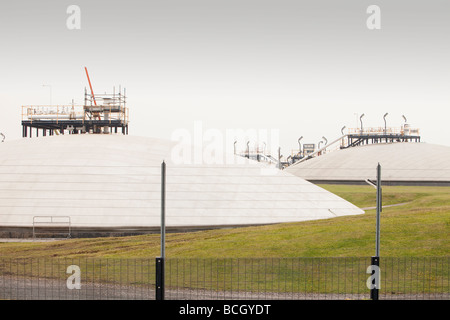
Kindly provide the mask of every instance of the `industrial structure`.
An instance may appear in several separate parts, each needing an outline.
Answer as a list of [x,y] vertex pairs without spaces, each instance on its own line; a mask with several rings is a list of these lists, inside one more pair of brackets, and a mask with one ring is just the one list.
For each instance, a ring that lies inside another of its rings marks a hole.
[[84,105],[54,105],[38,106],[34,105],[26,106],[22,106],[22,137],[33,137],[33,128],[35,132],[37,138],[40,130],[42,136],[58,134],[80,134],[84,133],[99,134],[121,133],[126,135],[128,132],[129,112],[126,103],[126,89],[119,88],[118,93],[114,87],[112,93],[94,94],[93,88],[88,74],[87,67],[85,69],[90,89],[89,93],[85,87],[84,101]]
[[383,184],[389,185],[450,185],[450,147],[427,144],[421,141],[420,130],[408,124],[405,116],[403,116],[404,122],[400,127],[387,127],[386,122],[387,112],[383,117],[385,125],[381,127],[364,127],[362,120],[364,114],[360,115],[361,126],[357,128],[350,128],[345,132],[346,127],[341,128],[341,135],[330,143],[324,135],[318,143],[302,143],[303,135],[298,140],[298,149],[292,151],[287,157],[282,155],[281,150],[274,156],[266,153],[264,148],[250,149],[236,154],[243,157],[271,164],[280,169],[314,183],[365,184],[369,181],[375,179],[375,168],[379,162],[383,170]]
[[364,184],[375,179],[375,168],[379,162],[382,168],[382,177],[383,185],[432,185],[437,186],[450,185],[450,147],[425,143],[406,142],[402,143],[377,143],[342,149],[296,163],[288,167],[285,171],[314,183],[353,184]]
[[[227,164],[193,164],[178,160],[173,153],[177,146],[176,142],[128,135],[128,112],[125,89],[111,94],[95,94],[86,68],[89,90],[85,90],[84,105],[79,105],[22,106],[22,136],[31,138],[35,129],[35,139],[23,139],[0,143],[0,186],[2,200],[0,204],[0,236],[35,236],[43,226],[54,230],[62,230],[70,236],[92,236],[159,232],[161,210],[161,164],[164,160],[167,166],[166,191],[166,226],[168,230],[192,230],[291,222],[333,218],[341,216],[363,214],[363,210],[312,183],[336,181],[358,183],[374,177],[376,164],[372,161],[380,161],[383,168],[383,181],[412,181],[411,177],[423,181],[446,181],[450,156],[447,149],[440,149],[420,143],[419,131],[405,123],[401,128],[363,128],[342,130],[339,138],[329,143],[325,136],[318,144],[302,142],[303,136],[297,140],[299,148],[286,157],[281,154],[281,149],[274,155],[268,153],[264,145],[251,150],[248,142],[245,150],[237,153],[235,141],[234,155],[230,155],[234,162]],[[418,178],[418,170],[431,165],[436,171],[426,171]],[[191,146],[193,154],[203,154],[204,150]],[[437,152],[448,160],[440,161]],[[402,171],[403,178],[394,175]]]
[[311,152],[305,152],[305,147],[295,152],[297,156],[295,160],[286,163],[283,167],[288,172],[314,183],[365,184],[375,179],[375,167],[380,163],[383,173],[383,184],[388,185],[450,185],[450,147],[421,143],[419,129],[411,127],[403,114],[404,123],[399,127],[387,127],[386,122],[387,113],[383,115],[384,127],[364,127],[362,122],[363,114],[359,118],[361,124],[359,128],[349,129],[344,133],[345,126],[341,130],[341,136],[330,143],[323,136],[324,145]]
[[[240,156],[264,162],[273,163],[274,161],[279,169],[284,169],[292,165],[339,150],[366,145],[377,144],[413,142],[418,144],[421,140],[419,129],[411,127],[406,121],[406,117],[402,116],[406,122],[399,127],[387,127],[385,122],[385,127],[363,127],[362,118],[364,114],[360,116],[361,124],[361,128],[349,128],[344,134],[345,125],[341,130],[341,136],[333,141],[329,142],[327,138],[323,136],[317,144],[313,143],[301,143],[303,135],[297,140],[299,148],[292,150],[289,155],[283,156],[279,148],[277,157],[265,152],[265,148],[257,148],[251,151],[247,146],[247,150],[239,153],[234,152]],[[387,112],[384,117],[385,120]]]
[[63,228],[73,236],[136,234],[150,232],[159,232],[161,203],[161,164],[164,159],[167,165],[166,208],[166,225],[168,230],[190,230],[267,224],[332,218],[347,215],[364,214],[363,210],[335,195],[313,184],[282,170],[269,170],[263,164],[236,156],[236,164],[178,164],[172,153],[176,142],[128,135],[84,134],[73,134],[6,141],[0,145],[0,187],[2,200],[0,204],[0,234],[4,236],[29,236],[43,224]]

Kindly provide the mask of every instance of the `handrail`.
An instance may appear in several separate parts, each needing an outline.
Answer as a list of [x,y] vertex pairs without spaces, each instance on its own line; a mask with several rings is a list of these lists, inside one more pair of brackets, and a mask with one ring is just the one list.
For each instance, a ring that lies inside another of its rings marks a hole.
[[[36,238],[37,233],[38,234],[62,234],[67,235],[68,238],[72,237],[71,236],[71,220],[70,216],[33,216],[33,238]],[[58,227],[67,226],[68,228],[68,232],[36,232],[36,227],[39,227],[39,225],[43,226],[52,227]],[[38,219],[48,219],[45,221],[35,221]],[[57,219],[62,219],[67,221],[54,221]]]
[[[90,106],[78,105],[26,105],[22,107],[22,121],[27,120],[32,122],[38,120],[56,120],[56,123],[63,119],[72,120],[85,120],[86,108],[90,108]],[[112,105],[105,106],[100,105],[92,108],[100,108],[109,114],[109,121],[118,120],[128,123],[128,108],[120,105],[116,112]]]
[[293,165],[295,165],[302,162],[307,160],[311,158],[320,152],[328,148],[332,145],[340,141],[345,138],[349,134],[344,134],[344,135],[338,138],[330,143],[319,149],[297,161],[292,164]]

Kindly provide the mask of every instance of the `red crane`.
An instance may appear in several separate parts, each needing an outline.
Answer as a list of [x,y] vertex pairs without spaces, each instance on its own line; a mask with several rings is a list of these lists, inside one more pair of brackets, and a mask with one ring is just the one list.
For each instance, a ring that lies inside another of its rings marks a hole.
[[[97,106],[94,94],[91,83],[87,68],[85,66],[85,70],[89,84],[91,92],[92,97],[94,102],[94,105]],[[97,114],[98,119],[100,120],[100,116],[101,115]]]

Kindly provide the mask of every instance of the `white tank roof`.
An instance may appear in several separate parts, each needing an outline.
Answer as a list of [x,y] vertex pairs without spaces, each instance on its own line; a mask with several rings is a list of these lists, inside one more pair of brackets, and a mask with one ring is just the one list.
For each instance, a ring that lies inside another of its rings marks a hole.
[[164,159],[167,165],[166,208],[166,227],[180,227],[265,224],[330,218],[365,213],[361,209],[325,190],[300,178],[279,170],[270,170],[256,162],[247,160],[242,164],[198,165],[177,165],[171,161],[171,151],[176,142],[157,139],[122,135],[85,135],[46,136],[0,143],[0,226],[32,226],[34,216],[70,216],[72,227],[158,227],[160,223],[160,201],[161,163]]
[[439,182],[450,181],[450,147],[425,143],[405,142],[406,143],[375,144],[353,147],[328,153],[290,166],[285,171],[310,181],[363,181],[367,179],[376,179],[376,167],[379,162],[382,169],[382,181],[396,181]]

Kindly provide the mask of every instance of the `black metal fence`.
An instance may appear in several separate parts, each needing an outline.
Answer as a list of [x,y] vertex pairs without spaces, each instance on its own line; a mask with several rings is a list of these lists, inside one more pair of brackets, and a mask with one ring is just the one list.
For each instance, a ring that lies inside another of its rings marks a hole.
[[[190,300],[250,300],[349,299],[353,300],[370,299],[368,268],[371,262],[370,257],[365,258],[261,258],[187,259],[173,258],[165,259],[165,299]],[[0,259],[0,299],[69,300],[77,299],[86,300],[108,299],[132,300],[155,299],[155,259],[103,259],[88,258],[64,259]],[[450,257],[410,257],[406,258],[380,257],[380,280],[379,299],[449,299],[449,263]]]

